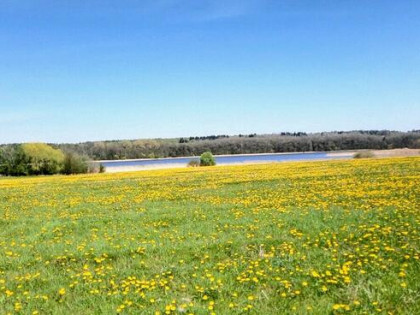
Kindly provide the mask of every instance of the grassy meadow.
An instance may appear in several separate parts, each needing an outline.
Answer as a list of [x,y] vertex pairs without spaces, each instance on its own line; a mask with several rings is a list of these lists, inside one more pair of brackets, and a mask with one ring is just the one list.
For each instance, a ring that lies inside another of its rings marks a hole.
[[343,314],[420,314],[420,158],[401,158],[314,162],[301,162],[204,168],[193,168],[113,174],[16,178],[0,178],[0,314],[243,314]]

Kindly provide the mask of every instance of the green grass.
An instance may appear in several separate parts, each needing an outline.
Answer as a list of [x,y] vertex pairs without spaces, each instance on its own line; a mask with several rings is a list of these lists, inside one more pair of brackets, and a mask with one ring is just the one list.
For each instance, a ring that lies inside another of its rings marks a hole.
[[371,313],[420,314],[419,297],[420,285],[419,240],[420,225],[419,208],[420,158],[397,158],[392,159],[292,163],[230,167],[196,168],[132,173],[9,179],[0,179],[0,313],[45,314],[114,314],[118,312],[130,314],[178,313],[183,314],[288,314]]

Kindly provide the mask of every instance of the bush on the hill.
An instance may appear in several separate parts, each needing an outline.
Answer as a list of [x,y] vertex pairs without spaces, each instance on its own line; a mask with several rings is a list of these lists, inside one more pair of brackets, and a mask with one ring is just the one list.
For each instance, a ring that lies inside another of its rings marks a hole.
[[[105,170],[105,166],[101,163],[99,163],[91,161],[87,163],[87,173],[104,173],[106,169]],[[87,161],[87,159],[85,156],[85,160]]]
[[86,158],[77,154],[69,152],[65,154],[63,166],[62,173],[67,175],[72,174],[76,174],[87,173],[88,171],[88,163]]
[[215,158],[211,152],[208,151],[201,154],[200,159],[200,166],[212,166],[216,164]]
[[200,161],[196,160],[190,160],[187,165],[189,167],[199,167],[200,165]]
[[353,155],[353,158],[357,159],[364,158],[371,158],[375,157],[374,153],[371,151],[360,151],[362,152],[358,152]]

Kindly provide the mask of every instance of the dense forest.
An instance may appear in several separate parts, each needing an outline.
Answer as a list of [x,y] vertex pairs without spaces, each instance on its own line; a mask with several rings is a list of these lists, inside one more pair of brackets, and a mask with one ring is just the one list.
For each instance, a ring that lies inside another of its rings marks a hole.
[[382,130],[341,131],[334,132],[312,133],[297,132],[293,133],[285,132],[279,134],[261,135],[254,134],[230,136],[226,135],[217,135],[202,137],[193,137],[170,139],[130,140],[106,141],[87,142],[75,144],[60,144],[54,146],[65,152],[72,152],[86,156],[93,160],[152,158],[191,156],[198,156],[207,151],[217,155],[232,154],[267,153],[315,151],[323,151],[367,149],[420,148],[420,130],[405,132]]

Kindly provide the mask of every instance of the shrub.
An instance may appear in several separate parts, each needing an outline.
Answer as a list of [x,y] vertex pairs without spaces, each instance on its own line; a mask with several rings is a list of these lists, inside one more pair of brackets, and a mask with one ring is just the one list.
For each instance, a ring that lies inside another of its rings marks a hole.
[[190,160],[187,165],[189,167],[196,167],[200,166],[200,161],[198,160]]
[[103,164],[95,162],[89,162],[88,164],[88,168],[87,172],[90,173],[104,173],[105,171],[105,166]]
[[206,152],[204,152],[200,157],[200,166],[212,166],[216,164],[215,159],[212,153],[208,151]]
[[371,151],[360,151],[362,152],[358,152],[353,155],[353,158],[357,159],[364,158],[371,158],[375,157],[374,153]]
[[86,158],[77,154],[69,152],[68,151],[65,155],[63,164],[62,173],[67,175],[72,174],[76,174],[87,173],[89,168],[88,163]]

